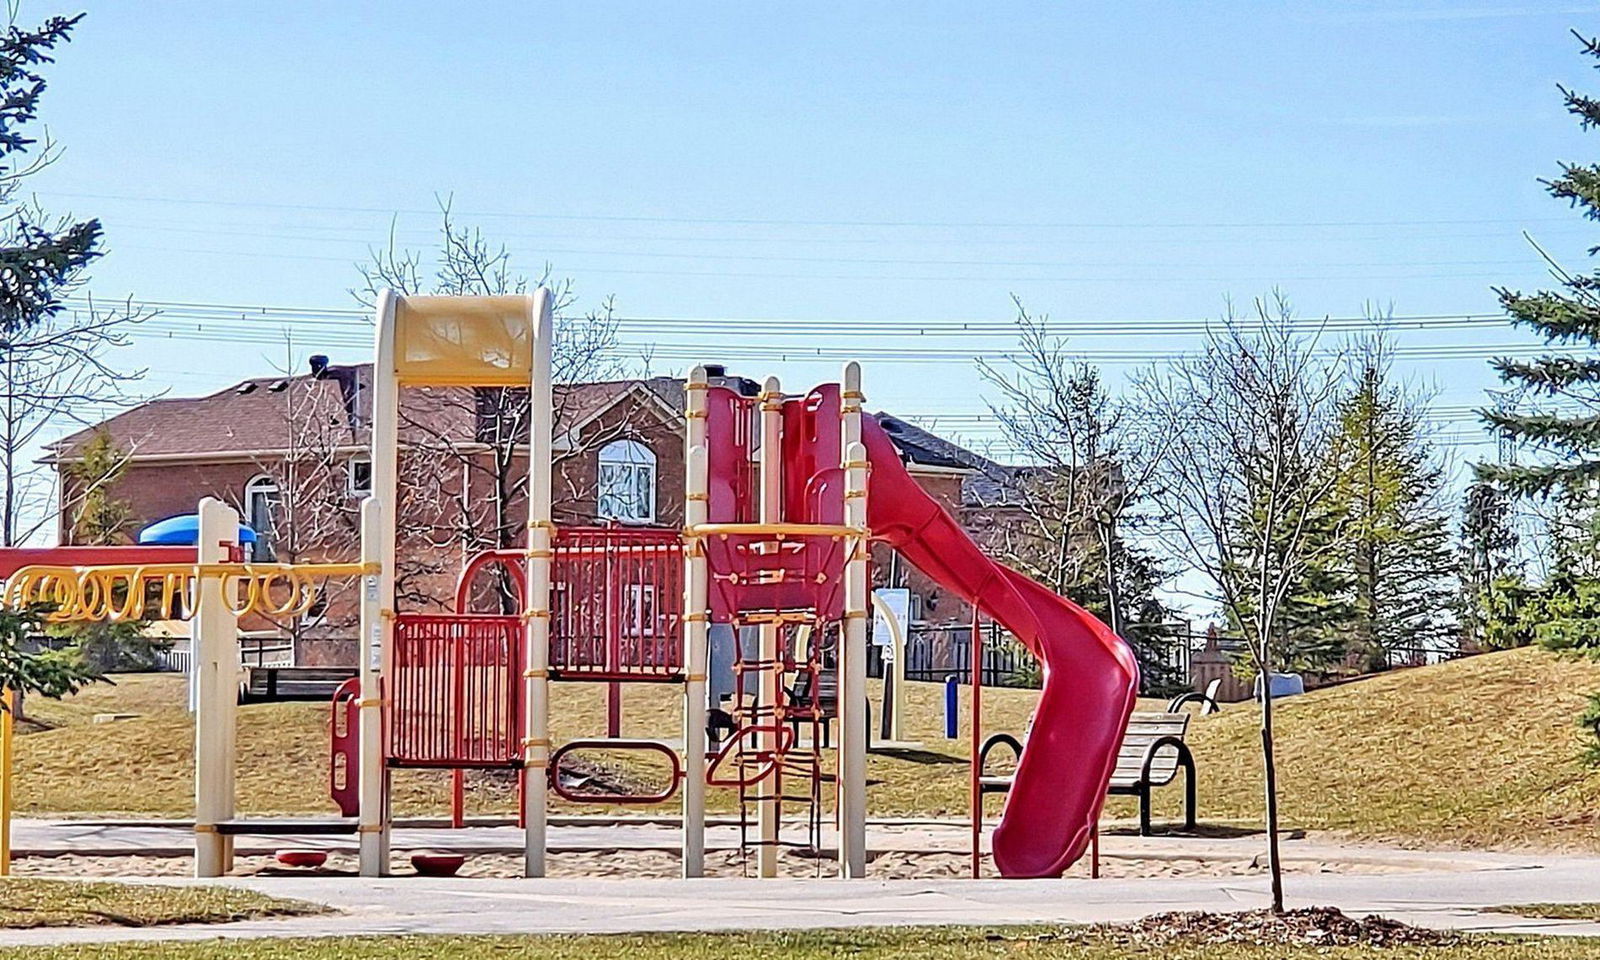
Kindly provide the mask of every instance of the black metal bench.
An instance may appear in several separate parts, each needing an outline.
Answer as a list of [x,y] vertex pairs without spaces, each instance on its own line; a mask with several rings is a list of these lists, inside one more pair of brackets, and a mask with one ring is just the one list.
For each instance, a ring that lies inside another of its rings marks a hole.
[[831,721],[838,715],[837,669],[823,666],[818,672],[814,707],[811,690],[812,674],[808,671],[803,671],[798,674],[791,689],[787,691],[790,706],[786,710],[788,721],[793,728],[798,743],[801,724],[815,719],[820,722],[822,733],[822,747],[830,746],[831,740]]
[[[1152,789],[1170,784],[1181,767],[1185,775],[1185,830],[1196,829],[1196,785],[1194,760],[1185,740],[1190,715],[1185,713],[1151,713],[1132,713],[1107,791],[1111,795],[1137,796],[1140,803],[1140,836],[1151,835],[1150,793]],[[1021,745],[1018,739],[1004,732],[988,737],[980,749],[978,760],[980,794],[1008,792],[1011,786],[1011,776],[985,774],[989,754],[996,746],[1006,746],[1020,757]]]

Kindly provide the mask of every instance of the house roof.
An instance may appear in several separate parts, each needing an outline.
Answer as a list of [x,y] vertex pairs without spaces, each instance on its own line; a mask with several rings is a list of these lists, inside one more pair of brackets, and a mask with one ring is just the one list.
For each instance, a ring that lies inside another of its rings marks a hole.
[[[53,443],[46,462],[72,458],[94,433],[102,429],[135,459],[172,459],[251,455],[286,451],[305,442],[296,436],[294,426],[314,422],[328,431],[321,442],[356,447],[367,446],[371,407],[371,364],[330,367],[322,378],[310,374],[254,378],[208,395],[185,398],[163,398],[142,404]],[[964,472],[963,500],[966,504],[991,506],[1006,503],[1016,471],[894,416],[881,412],[873,415],[910,464]],[[554,397],[562,430],[573,433],[630,395],[655,403],[663,414],[674,416],[685,408],[684,380],[672,376],[557,385]],[[439,402],[414,404],[413,420],[425,420],[428,429],[455,436],[471,436],[475,428],[471,404],[446,401],[458,387],[421,390]]]
[[963,504],[967,506],[999,506],[1016,502],[1016,482],[1020,474],[1018,468],[1003,465],[901,419],[880,411],[872,415],[910,464],[967,471],[962,486]]
[[[156,399],[134,407],[51,444],[46,460],[70,459],[97,431],[104,431],[134,458],[201,456],[288,450],[294,443],[291,427],[295,417],[326,409],[331,415],[345,410],[338,380],[318,379],[308,375],[251,378],[220,391],[200,397]],[[345,422],[346,442],[354,446],[367,444],[366,432]],[[371,392],[363,388],[370,379],[370,367],[356,370],[359,397],[365,398]]]

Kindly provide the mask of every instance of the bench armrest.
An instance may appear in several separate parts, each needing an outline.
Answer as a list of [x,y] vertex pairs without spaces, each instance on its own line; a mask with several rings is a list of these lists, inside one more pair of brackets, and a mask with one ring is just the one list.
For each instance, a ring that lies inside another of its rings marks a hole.
[[1211,697],[1204,693],[1196,691],[1192,691],[1173,697],[1166,706],[1166,713],[1179,713],[1184,706],[1190,703],[1199,703],[1203,714],[1215,713],[1220,711],[1220,707]]
[[981,777],[987,765],[987,759],[990,753],[995,747],[1003,745],[1011,749],[1015,758],[1020,759],[1022,748],[1021,744],[1017,738],[1007,733],[998,733],[990,736],[984,741],[978,753],[977,764],[977,773]]
[[1166,746],[1174,746],[1178,753],[1178,763],[1184,767],[1192,781],[1194,764],[1191,752],[1183,738],[1175,735],[1167,735],[1159,738],[1150,744],[1145,751],[1141,765],[1140,782],[1148,784],[1150,780],[1151,767],[1159,750]]

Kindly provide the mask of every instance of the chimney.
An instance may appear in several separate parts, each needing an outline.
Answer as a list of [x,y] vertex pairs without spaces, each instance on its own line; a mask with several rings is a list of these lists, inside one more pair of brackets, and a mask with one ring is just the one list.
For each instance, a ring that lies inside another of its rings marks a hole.
[[309,364],[312,377],[316,380],[333,380],[338,384],[348,423],[353,428],[359,426],[361,417],[360,404],[360,386],[358,369],[353,366],[331,364],[328,356],[319,354],[309,357]]

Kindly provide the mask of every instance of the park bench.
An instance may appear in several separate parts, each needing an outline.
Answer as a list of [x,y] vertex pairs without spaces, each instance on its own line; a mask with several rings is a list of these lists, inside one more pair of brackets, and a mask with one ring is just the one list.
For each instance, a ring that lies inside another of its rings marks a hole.
[[814,719],[820,722],[823,748],[831,743],[831,722],[838,714],[837,669],[823,668],[817,676],[816,704],[812,707],[811,687],[812,675],[809,671],[799,673],[788,693],[791,705],[787,711],[787,718],[793,729],[798,743],[801,725]]
[[[1131,715],[1108,789],[1107,794],[1137,796],[1140,804],[1140,836],[1149,836],[1151,832],[1150,797],[1152,789],[1173,783],[1181,766],[1185,775],[1185,830],[1196,829],[1196,783],[1193,757],[1185,741],[1190,715],[1185,713],[1138,712]],[[1004,793],[1010,790],[1012,777],[985,774],[989,752],[995,747],[1004,745],[1020,756],[1021,744],[1014,736],[1002,733],[989,736],[980,749],[978,761],[980,794]]]

